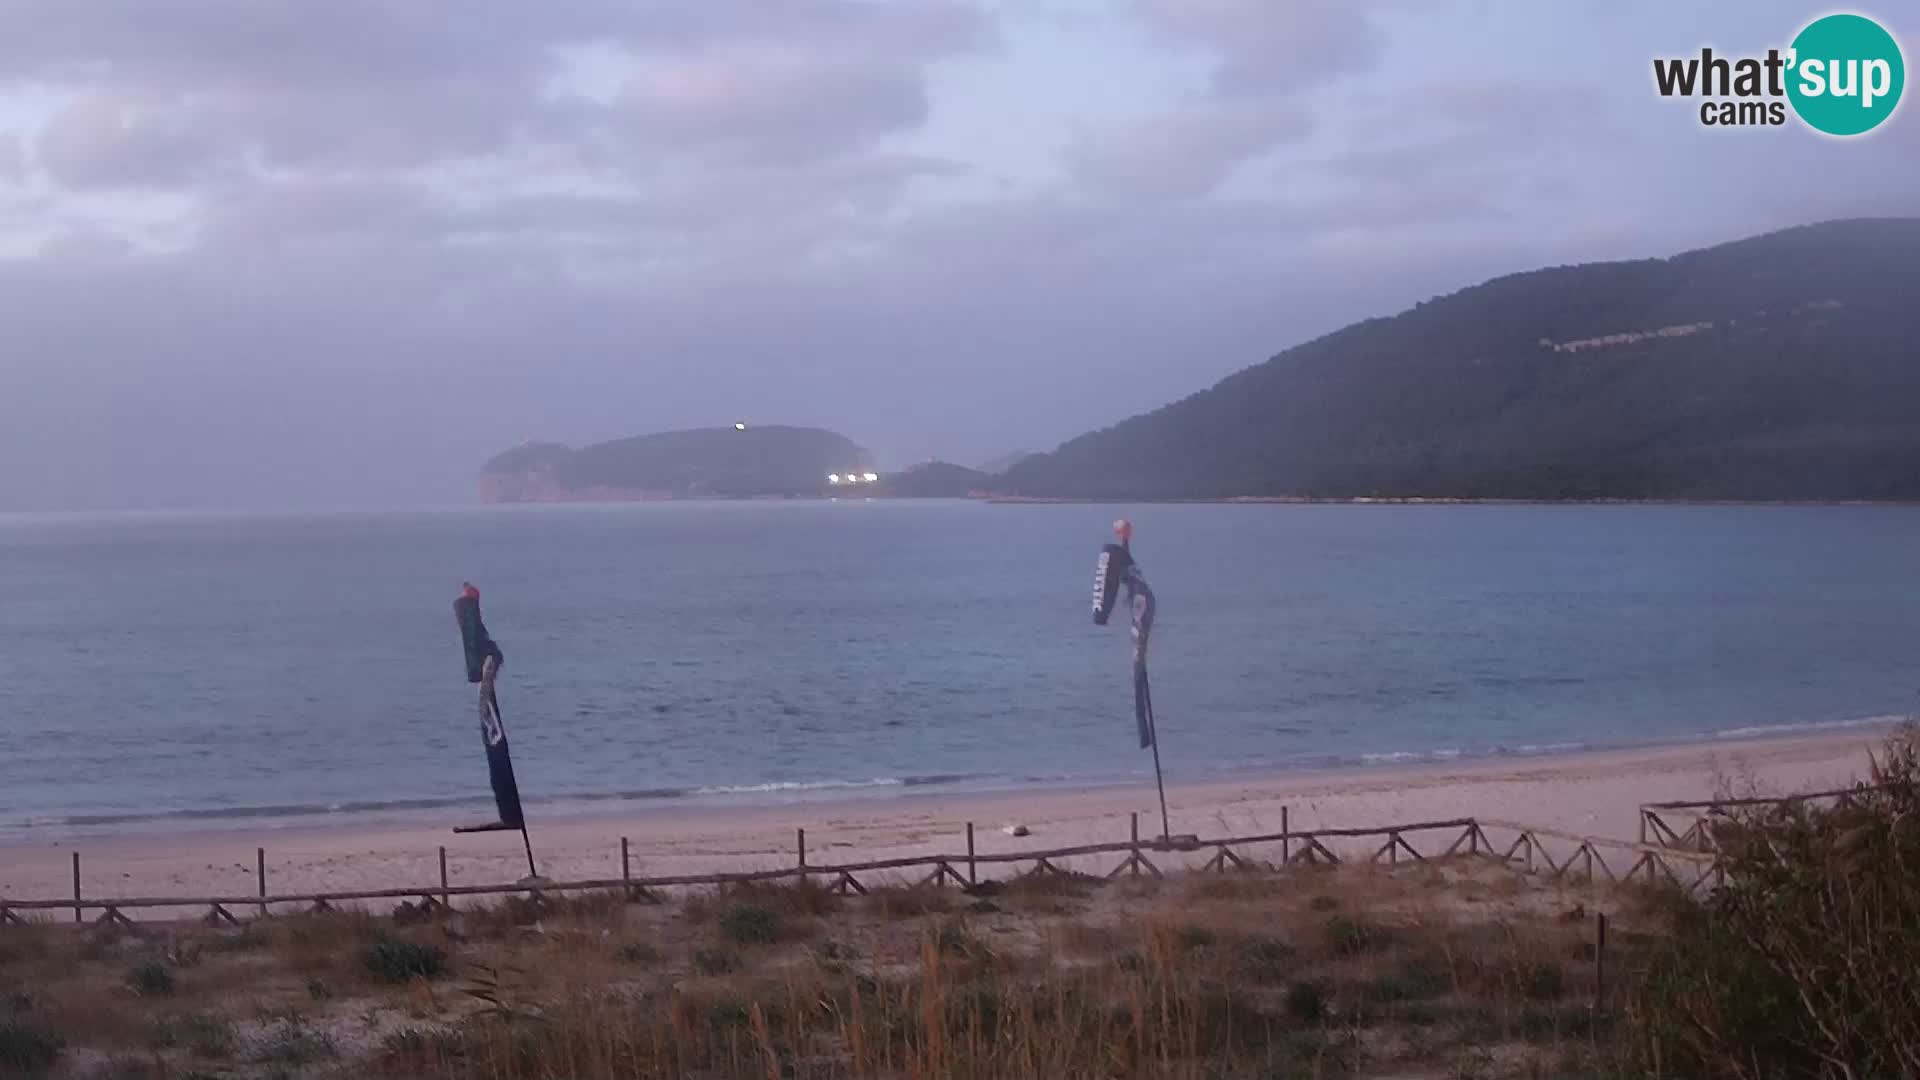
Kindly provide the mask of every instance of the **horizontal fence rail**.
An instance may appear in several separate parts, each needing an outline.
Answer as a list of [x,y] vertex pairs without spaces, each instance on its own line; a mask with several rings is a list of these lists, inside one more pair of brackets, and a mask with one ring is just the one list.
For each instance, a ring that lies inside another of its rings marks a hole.
[[[1207,873],[1349,863],[1395,865],[1463,855],[1491,859],[1504,866],[1557,879],[1596,881],[1666,880],[1695,891],[1720,873],[1716,855],[1667,846],[1599,838],[1507,821],[1459,818],[1360,828],[1332,827],[1293,830],[1283,807],[1281,831],[1214,838],[1186,837],[1140,839],[1136,814],[1127,840],[1012,852],[978,852],[972,823],[967,824],[965,853],[911,855],[838,863],[812,863],[807,860],[805,830],[796,830],[796,864],[763,869],[640,876],[633,874],[630,842],[620,838],[620,876],[561,881],[526,878],[515,883],[456,885],[448,880],[446,848],[440,848],[438,883],[384,888],[285,892],[268,891],[264,849],[256,849],[257,888],[250,894],[87,898],[80,889],[80,853],[73,852],[73,896],[59,899],[0,900],[0,925],[20,922],[26,913],[71,911],[77,924],[96,911],[96,924],[133,925],[127,911],[203,908],[209,924],[239,924],[238,911],[250,910],[265,918],[274,907],[328,911],[343,903],[392,900],[430,911],[450,909],[454,897],[525,896],[539,903],[549,895],[602,891],[641,901],[657,889],[798,881],[819,884],[838,892],[866,894],[875,874],[909,870],[926,872],[907,884],[979,889],[982,867],[1020,867],[1013,879],[1065,874],[1092,880],[1163,875],[1154,857],[1211,853],[1197,871]],[[1107,855],[1125,856],[1102,876],[1077,872],[1060,865],[1064,860]],[[1337,853],[1331,842],[1365,840],[1367,854]],[[1277,862],[1257,857],[1252,848],[1279,845]],[[1512,839],[1502,848],[1489,831]]]
[[1735,808],[1787,806],[1829,800],[1842,807],[1867,793],[1890,790],[1900,785],[1873,784],[1779,796],[1730,797],[1708,800],[1643,803],[1638,809],[1640,842],[1670,850],[1719,854],[1719,845],[1713,829],[1714,819],[1723,819]]
[[[1584,835],[1513,822],[1483,820],[1479,822],[1484,844],[1485,829],[1514,833],[1514,839],[1498,857],[1556,880],[1568,877],[1592,883],[1599,881],[1628,882],[1641,878],[1650,883],[1666,880],[1692,893],[1709,883],[1724,884],[1724,873],[1715,854]],[[1559,840],[1562,853],[1558,859],[1543,839]],[[1606,856],[1610,851],[1625,869],[1618,873]],[[1499,851],[1490,843],[1488,851]]]

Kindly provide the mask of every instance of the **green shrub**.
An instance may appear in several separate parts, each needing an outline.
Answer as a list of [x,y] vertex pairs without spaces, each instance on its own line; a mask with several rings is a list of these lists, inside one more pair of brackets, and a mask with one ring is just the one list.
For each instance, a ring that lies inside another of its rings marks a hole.
[[141,963],[129,970],[125,980],[128,987],[141,996],[164,996],[173,993],[176,987],[176,981],[172,969],[160,961],[154,960]]
[[1521,974],[1521,990],[1528,999],[1536,1001],[1556,1001],[1566,993],[1566,973],[1556,964],[1541,959],[1523,966]]
[[1284,1005],[1287,1015],[1302,1022],[1316,1022],[1324,1018],[1328,1013],[1327,989],[1324,983],[1316,980],[1295,982],[1287,989]]
[[402,983],[417,978],[436,978],[447,972],[447,959],[443,950],[436,946],[392,937],[383,937],[368,947],[363,956],[363,963],[367,970],[380,980],[391,983]]
[[1344,915],[1333,915],[1326,924],[1326,935],[1329,945],[1337,955],[1351,955],[1366,951],[1382,943],[1384,936],[1381,929],[1364,920]]
[[445,1030],[421,1030],[410,1026],[391,1033],[381,1041],[378,1057],[391,1071],[410,1072],[423,1072],[462,1057],[464,1047],[458,1033]]
[[649,966],[658,964],[662,956],[657,949],[647,943],[633,942],[621,945],[616,955],[624,962]]
[[1714,830],[1728,880],[1704,903],[1670,895],[1671,942],[1655,954],[1632,1011],[1640,1053],[1664,1073],[1714,1080],[1743,1078],[1914,1077],[1920,1071],[1920,926],[1920,747],[1920,735],[1911,726],[1892,737],[1873,769],[1873,786],[1862,785],[1836,806],[1806,802],[1738,808]]
[[255,1055],[257,1062],[281,1065],[301,1065],[333,1057],[337,1051],[331,1039],[326,1033],[311,1029],[303,1019],[289,1015],[282,1018],[264,1033],[257,1045]]
[[737,904],[723,909],[719,917],[719,927],[723,938],[737,945],[763,945],[775,943],[781,937],[781,923],[778,915],[771,909],[757,905]]
[[1282,941],[1270,938],[1255,938],[1242,943],[1236,957],[1236,965],[1241,975],[1254,982],[1277,983],[1284,981],[1295,965],[1297,951]]
[[229,1057],[237,1041],[232,1023],[225,1018],[214,1014],[193,1013],[162,1021],[156,1032],[156,1043],[162,1048],[184,1048],[197,1057],[217,1060]]
[[703,949],[696,949],[692,956],[692,964],[697,973],[710,976],[726,974],[736,971],[740,966],[739,956],[730,949]]
[[36,1020],[23,1017],[0,1019],[0,1076],[38,1077],[48,1072],[62,1053],[65,1044],[58,1034]]
[[965,959],[985,959],[992,955],[990,947],[975,937],[964,923],[958,921],[942,922],[930,931],[933,943],[940,953]]
[[1376,976],[1366,987],[1366,996],[1373,1001],[1387,1003],[1421,1000],[1445,994],[1451,987],[1451,979],[1446,969],[1428,958],[1409,958],[1406,962],[1387,972]]
[[1181,927],[1178,932],[1178,943],[1183,950],[1190,951],[1202,950],[1215,945],[1218,939],[1216,933],[1207,927],[1189,924]]

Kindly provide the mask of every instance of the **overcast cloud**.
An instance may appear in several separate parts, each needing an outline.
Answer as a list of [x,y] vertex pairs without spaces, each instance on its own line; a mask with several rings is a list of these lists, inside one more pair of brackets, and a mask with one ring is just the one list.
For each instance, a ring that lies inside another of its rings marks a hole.
[[[469,501],[480,461],[527,437],[572,443],[740,419],[834,427],[898,466],[935,456],[970,463],[1059,441],[1186,394],[1310,336],[1502,273],[1549,264],[1665,253],[1824,217],[1920,212],[1920,120],[1910,102],[1882,132],[1846,143],[1794,128],[1712,132],[1651,89],[1652,56],[1779,46],[1821,8],[1775,0],[1513,4],[1400,0],[686,0],[444,4],[340,0],[321,5],[231,0],[0,0],[0,508],[396,505]],[[1903,9],[1877,13],[1899,34]]]

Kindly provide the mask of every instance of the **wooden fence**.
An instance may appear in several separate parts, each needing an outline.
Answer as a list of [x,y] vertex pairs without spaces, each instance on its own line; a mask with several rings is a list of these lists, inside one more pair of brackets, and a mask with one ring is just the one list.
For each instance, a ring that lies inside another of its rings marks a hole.
[[1713,832],[1713,821],[1726,819],[1728,809],[1740,807],[1781,806],[1828,800],[1843,806],[1865,792],[1886,790],[1893,785],[1868,785],[1774,797],[1749,797],[1651,803],[1639,806],[1639,841],[1665,849],[1719,855],[1719,848]]
[[[1014,852],[982,853],[976,848],[973,824],[967,824],[965,853],[914,855],[836,864],[809,863],[804,829],[796,830],[795,865],[760,870],[635,876],[628,839],[620,838],[620,877],[566,881],[524,880],[509,884],[455,885],[449,882],[446,848],[440,848],[438,883],[389,888],[287,893],[269,893],[264,849],[256,849],[257,888],[252,895],[88,898],[82,895],[80,853],[73,852],[73,893],[68,899],[0,900],[0,926],[22,921],[22,914],[70,910],[77,924],[94,911],[96,925],[132,925],[127,911],[203,908],[209,924],[239,924],[242,910],[266,917],[275,907],[327,912],[340,904],[373,901],[412,903],[430,911],[450,909],[456,896],[525,896],[539,903],[549,895],[606,891],[633,901],[649,899],[656,889],[786,881],[819,882],[839,893],[866,893],[877,875],[911,870],[910,883],[934,887],[950,884],[972,892],[983,884],[982,872],[1007,867],[1014,877],[1073,875],[1093,879],[1163,875],[1159,863],[1208,853],[1199,873],[1285,869],[1350,861],[1391,865],[1458,856],[1490,858],[1504,866],[1557,879],[1595,881],[1668,880],[1692,891],[1705,885],[1719,871],[1714,854],[1677,847],[1597,838],[1517,823],[1463,818],[1362,828],[1292,829],[1284,807],[1279,832],[1218,838],[1140,839],[1137,814],[1124,841]],[[1123,856],[1102,875],[1084,874],[1062,865],[1067,859]],[[1626,869],[1619,873],[1609,855]],[[1504,848],[1495,843],[1511,834]],[[1348,848],[1344,859],[1335,846]]]

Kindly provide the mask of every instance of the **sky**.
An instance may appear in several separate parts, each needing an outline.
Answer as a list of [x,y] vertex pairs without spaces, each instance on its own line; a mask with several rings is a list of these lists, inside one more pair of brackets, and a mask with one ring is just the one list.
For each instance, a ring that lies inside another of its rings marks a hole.
[[[1828,8],[1769,0],[1556,0],[559,0],[438,4],[396,0],[0,0],[0,510],[440,505],[472,501],[482,461],[529,438],[571,444],[738,420],[832,427],[893,468],[936,457],[968,464],[1057,443],[1192,393],[1303,340],[1503,273],[1586,260],[1656,256],[1829,217],[1920,213],[1920,118],[1911,102],[1869,137],[1830,140],[1800,126],[1713,131],[1652,87],[1651,59],[1699,52],[1764,53]],[[1880,21],[1920,42],[1920,15],[1884,3]]]

